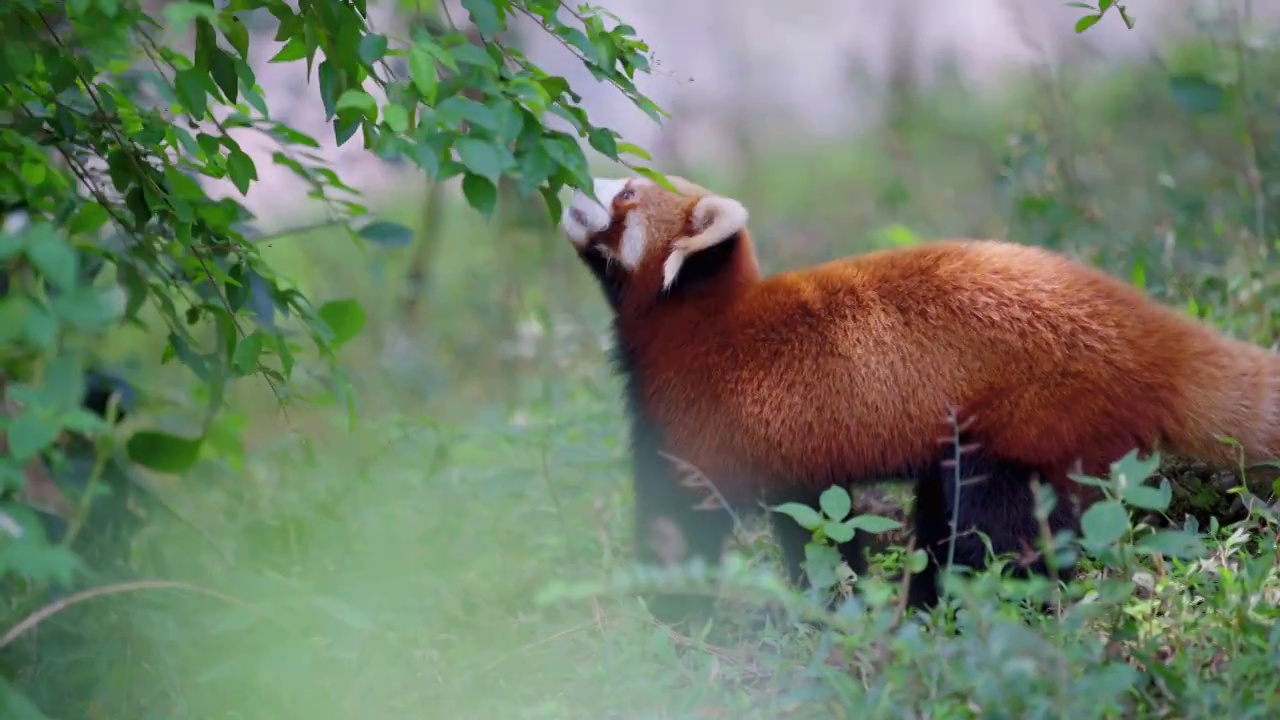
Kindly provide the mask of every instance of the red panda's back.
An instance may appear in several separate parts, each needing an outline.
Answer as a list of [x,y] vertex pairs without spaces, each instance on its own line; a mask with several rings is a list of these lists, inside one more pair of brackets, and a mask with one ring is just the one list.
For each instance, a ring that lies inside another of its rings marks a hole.
[[1091,448],[1100,456],[1154,443],[1180,403],[1188,367],[1213,344],[1211,333],[1105,273],[1042,249],[988,241],[957,241],[870,254],[768,279],[734,312],[724,333],[723,368],[714,416],[700,421],[727,425],[717,437],[780,474],[803,464],[819,479],[851,471],[884,472],[931,455],[949,404],[979,415],[975,427],[1002,456],[1023,462],[1053,464]]

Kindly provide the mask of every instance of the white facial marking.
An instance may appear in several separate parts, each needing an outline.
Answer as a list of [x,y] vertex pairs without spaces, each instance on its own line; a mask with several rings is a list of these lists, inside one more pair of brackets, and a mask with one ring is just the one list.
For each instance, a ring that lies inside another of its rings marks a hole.
[[669,290],[680,270],[686,257],[686,252],[678,247],[672,249],[672,251],[664,263],[663,272],[663,290]]
[[644,255],[647,241],[644,217],[638,212],[632,211],[627,216],[620,245],[620,261],[628,270],[633,270],[638,266]]
[[562,214],[561,225],[562,231],[575,247],[582,248],[591,236],[607,229],[612,221],[611,204],[615,196],[625,188],[628,179],[596,178],[592,188],[599,201],[593,200],[581,191],[575,191],[571,201]]

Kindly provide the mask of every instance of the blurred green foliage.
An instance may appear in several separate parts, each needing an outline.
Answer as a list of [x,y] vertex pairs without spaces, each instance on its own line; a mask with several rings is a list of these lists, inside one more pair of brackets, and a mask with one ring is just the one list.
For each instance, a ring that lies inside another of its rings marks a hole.
[[[139,568],[120,563],[140,517],[164,510],[150,475],[181,475],[211,455],[242,464],[245,443],[224,410],[235,382],[261,378],[282,410],[296,398],[339,402],[354,421],[356,402],[337,354],[365,328],[368,313],[349,296],[315,304],[264,260],[251,213],[233,197],[211,198],[207,183],[223,180],[244,196],[259,179],[259,167],[232,131],[254,131],[274,143],[270,161],[299,177],[350,241],[396,246],[412,240],[412,230],[385,219],[376,219],[318,153],[321,143],[274,117],[250,62],[252,37],[245,18],[270,14],[279,46],[267,62],[304,64],[339,147],[358,135],[366,151],[409,158],[435,183],[457,177],[469,207],[491,216],[501,182],[512,182],[521,197],[540,196],[551,217],[558,216],[560,189],[592,186],[583,144],[614,160],[645,153],[591,122],[564,78],[547,74],[500,38],[513,16],[525,17],[564,43],[587,68],[657,120],[663,112],[634,86],[634,77],[648,70],[647,48],[621,20],[593,8],[572,9],[541,0],[468,0],[463,4],[479,38],[448,27],[391,38],[368,27],[367,0],[235,0],[162,3],[163,25],[138,0],[19,0],[0,5],[0,215],[0,586],[0,616],[9,620],[0,651],[31,634],[45,614],[110,593],[161,588],[144,584],[103,585],[110,568],[126,576]],[[146,388],[146,406],[122,423],[120,397],[95,369],[103,348],[132,330],[162,342],[153,354],[133,356],[151,371],[176,359],[185,372]],[[40,715],[7,679],[27,662],[8,651],[0,668],[0,702],[27,716]],[[86,695],[64,685],[56,695],[83,701]],[[402,58],[407,76],[396,76],[388,61]],[[88,580],[97,589],[63,595]],[[104,535],[103,524],[130,528]]]

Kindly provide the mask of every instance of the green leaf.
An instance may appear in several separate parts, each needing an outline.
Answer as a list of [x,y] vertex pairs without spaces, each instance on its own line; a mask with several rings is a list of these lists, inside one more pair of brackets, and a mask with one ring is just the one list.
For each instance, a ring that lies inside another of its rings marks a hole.
[[851,518],[845,522],[853,529],[871,534],[878,534],[903,527],[902,523],[893,519],[873,514],[862,514]]
[[317,73],[318,77],[318,85],[326,121],[331,120],[336,111],[336,94],[339,89],[340,79],[339,74],[333,63],[326,59],[320,63]]
[[435,61],[432,55],[423,46],[416,45],[409,50],[408,64],[411,80],[422,96],[424,103],[432,106],[435,102],[438,86],[438,74]]
[[169,2],[163,8],[163,14],[172,25],[174,30],[184,30],[186,25],[197,19],[205,20],[212,24],[216,24],[218,20],[217,10],[210,3],[194,2]]
[[442,124],[452,128],[458,128],[464,121],[488,131],[496,133],[500,128],[500,124],[496,114],[492,109],[472,99],[457,95],[448,97],[435,108],[437,116]]
[[175,93],[179,102],[194,119],[204,119],[207,113],[207,88],[205,84],[206,75],[197,69],[188,68],[175,73]]
[[247,194],[250,184],[258,178],[255,164],[249,155],[238,149],[232,149],[227,159],[227,167],[231,180],[242,195]]
[[48,235],[28,248],[26,254],[38,270],[53,286],[62,291],[70,290],[77,283],[79,270],[79,259],[74,248],[59,235]]
[[633,169],[643,176],[651,180],[660,186],[672,192],[679,192],[677,188],[661,173],[644,166],[636,166]]
[[550,177],[555,168],[554,161],[541,145],[536,145],[519,156],[518,161],[520,173],[519,185],[522,192],[528,193],[537,188]]
[[1122,493],[1122,498],[1128,504],[1138,508],[1156,512],[1163,512],[1168,508],[1172,498],[1172,489],[1168,479],[1163,479],[1158,489],[1145,485],[1126,485]]
[[[452,48],[452,58],[459,63],[474,66],[490,72],[497,72],[498,67],[493,57],[481,47],[470,43],[466,43]],[[437,58],[444,62],[438,53]]]
[[577,188],[587,189],[592,186],[593,180],[588,163],[580,147],[567,136],[557,133],[556,135],[544,136],[540,143],[553,160],[570,172]]
[[836,585],[840,581],[836,571],[843,559],[838,550],[832,546],[807,543],[805,547],[805,570],[811,584],[814,588],[828,589]]
[[907,566],[911,573],[916,574],[923,572],[928,565],[929,561],[928,555],[924,549],[917,549],[912,553],[907,562]]
[[376,220],[362,227],[357,233],[360,237],[383,246],[394,247],[402,247],[411,244],[414,238],[414,231],[401,224],[384,220]]
[[409,127],[410,116],[408,111],[402,106],[394,103],[390,103],[383,107],[383,117],[389,128],[396,133],[404,133]]
[[821,527],[824,533],[828,538],[837,543],[846,543],[852,540],[855,535],[855,530],[846,523],[836,522],[824,522]]
[[1142,483],[1153,475],[1158,469],[1160,465],[1160,455],[1152,452],[1147,458],[1140,458],[1138,450],[1134,449],[1128,452],[1120,459],[1111,464],[1111,476],[1127,484],[1135,484]]
[[775,512],[789,516],[802,527],[808,530],[815,530],[823,524],[823,517],[814,509],[804,504],[789,502],[770,508]]
[[409,157],[417,165],[426,172],[428,180],[434,180],[440,170],[441,158],[441,153],[434,145],[420,142],[413,145]]
[[204,438],[189,439],[159,431],[136,431],[129,439],[126,446],[126,451],[130,459],[142,466],[158,472],[177,474],[184,472],[191,468],[198,459]]
[[340,117],[334,122],[334,132],[336,145],[341,146],[349,140],[361,126],[361,116],[344,118]]
[[377,106],[375,99],[368,93],[362,90],[353,88],[343,92],[336,104],[336,110],[341,111],[345,109],[357,109],[367,115],[372,117],[376,116]]
[[[0,515],[5,531],[0,542],[0,574],[23,576],[39,584],[50,583],[69,584],[84,567],[75,553],[63,545],[51,543],[34,509],[8,501],[0,505]],[[18,720],[25,717],[0,713],[5,720]],[[19,528],[18,537],[12,535],[15,524]],[[6,707],[0,703],[0,709]]]
[[10,454],[19,462],[25,462],[52,444],[57,438],[62,428],[60,424],[43,416],[34,410],[28,410],[11,419],[7,433]]
[[[57,342],[60,324],[56,318],[39,305],[28,301],[22,318],[23,324],[22,328],[27,343],[36,348],[53,348]],[[27,300],[27,298],[14,298],[19,302]]]
[[461,4],[468,12],[472,21],[485,39],[491,39],[504,28],[503,18],[500,14],[501,11],[496,0],[461,0]]
[[360,41],[358,48],[358,53],[361,60],[367,65],[371,65],[384,57],[388,48],[388,40],[385,35],[376,33],[371,33],[363,36]]
[[498,120],[498,129],[496,133],[497,137],[504,143],[517,139],[525,129],[525,112],[515,103],[504,98],[494,104],[495,110]]
[[256,331],[239,342],[235,350],[233,361],[233,367],[240,374],[247,375],[255,371],[260,356],[264,346],[265,338],[261,331]]
[[330,301],[319,308],[318,312],[319,316],[334,333],[334,337],[330,342],[331,347],[336,351],[360,332],[366,321],[365,313],[357,301],[353,299]]
[[84,203],[70,220],[67,227],[69,233],[73,235],[92,232],[98,229],[110,220],[110,216],[107,210],[99,203],[93,201],[89,201]]
[[1084,538],[1092,545],[1099,547],[1112,545],[1123,537],[1129,529],[1129,520],[1127,512],[1120,502],[1113,500],[1106,500],[1097,503],[1090,507],[1081,518],[1081,527]]
[[24,183],[29,186],[33,187],[41,185],[44,181],[48,174],[48,167],[43,158],[33,157],[28,157],[23,159],[21,166],[21,175]]
[[125,197],[126,204],[134,216],[135,222],[138,227],[144,226],[153,216],[152,208],[147,199],[145,191],[141,185],[131,188]]
[[228,54],[220,49],[212,50],[210,73],[215,83],[229,101],[235,103],[238,97],[238,78],[234,59]]
[[1202,541],[1196,534],[1181,530],[1161,529],[1138,540],[1135,546],[1145,553],[1162,555],[1184,559],[1191,559],[1202,557],[1207,551]]
[[117,266],[117,281],[126,293],[126,305],[124,311],[124,317],[130,319],[135,318],[149,294],[149,287],[144,276],[133,265],[123,264]]
[[1220,85],[1212,82],[1202,75],[1196,74],[1182,74],[1170,77],[1169,82],[1174,100],[1184,111],[1196,114],[1214,114],[1220,112],[1225,104],[1225,89]]
[[454,146],[460,162],[471,172],[488,180],[491,184],[496,185],[502,173],[503,165],[502,160],[494,146],[490,143],[471,137],[465,137],[459,139]]
[[248,269],[245,263],[241,261],[233,265],[228,272],[228,277],[223,286],[223,293],[227,303],[233,313],[238,312],[243,305],[249,294],[247,273]]
[[1097,23],[1101,19],[1102,15],[1100,14],[1082,16],[1076,23],[1074,28],[1076,33],[1082,33]]
[[[455,73],[459,71],[459,66],[455,57],[449,50],[433,42],[428,34],[415,37],[415,47],[421,47],[425,50],[441,65]],[[474,48],[474,46],[468,44],[461,47],[470,48]]]
[[269,59],[268,63],[281,63],[294,61],[306,57],[307,53],[307,45],[303,35],[300,33],[292,36],[276,55]]
[[25,250],[29,242],[29,233],[17,232],[19,233],[11,233],[0,231],[0,261],[8,260],[21,253]]
[[553,185],[544,185],[539,188],[539,192],[543,198],[547,210],[548,216],[552,223],[558,223],[563,210],[558,192],[560,185],[557,184]]
[[652,156],[640,146],[625,142],[617,142],[616,147],[618,154],[631,155],[646,160],[652,160]]
[[468,172],[463,178],[462,185],[464,195],[469,205],[486,217],[491,216],[496,206],[497,196],[496,186],[486,178]]
[[847,490],[839,486],[832,486],[823,491],[819,498],[819,505],[824,514],[830,519],[838,522],[844,520],[849,514],[852,508],[851,499]]
[[78,356],[73,353],[63,353],[52,359],[45,368],[41,382],[41,398],[50,410],[65,413],[79,408],[86,391],[86,382],[83,368]]
[[243,60],[248,61],[249,57],[250,38],[247,28],[239,18],[232,14],[227,13],[222,24],[222,29],[224,35]]
[[1139,459],[1137,449],[1130,451],[1120,459],[1111,464],[1110,471],[1110,478],[1114,486],[1120,490],[1120,495],[1127,499],[1131,490],[1136,487],[1137,497],[1142,497],[1144,488],[1142,484],[1158,470],[1161,458],[1157,452],[1144,459]]
[[1174,491],[1167,478],[1161,478],[1159,487],[1152,487],[1145,484],[1127,484],[1119,495],[1126,503],[1144,510],[1163,512],[1169,508],[1169,504],[1174,498]]
[[92,287],[84,285],[77,285],[53,299],[50,305],[59,318],[82,329],[89,330],[101,329],[117,320],[123,308],[110,301]]
[[615,138],[612,132],[603,128],[593,128],[588,133],[589,144],[600,153],[611,159],[618,159],[618,146]]

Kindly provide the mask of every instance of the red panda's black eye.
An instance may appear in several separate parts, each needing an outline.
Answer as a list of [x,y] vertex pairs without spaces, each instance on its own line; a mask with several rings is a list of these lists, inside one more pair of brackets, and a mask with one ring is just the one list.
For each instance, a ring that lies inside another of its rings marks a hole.
[[634,197],[635,193],[634,189],[627,188],[618,193],[617,199],[624,201],[629,200]]

